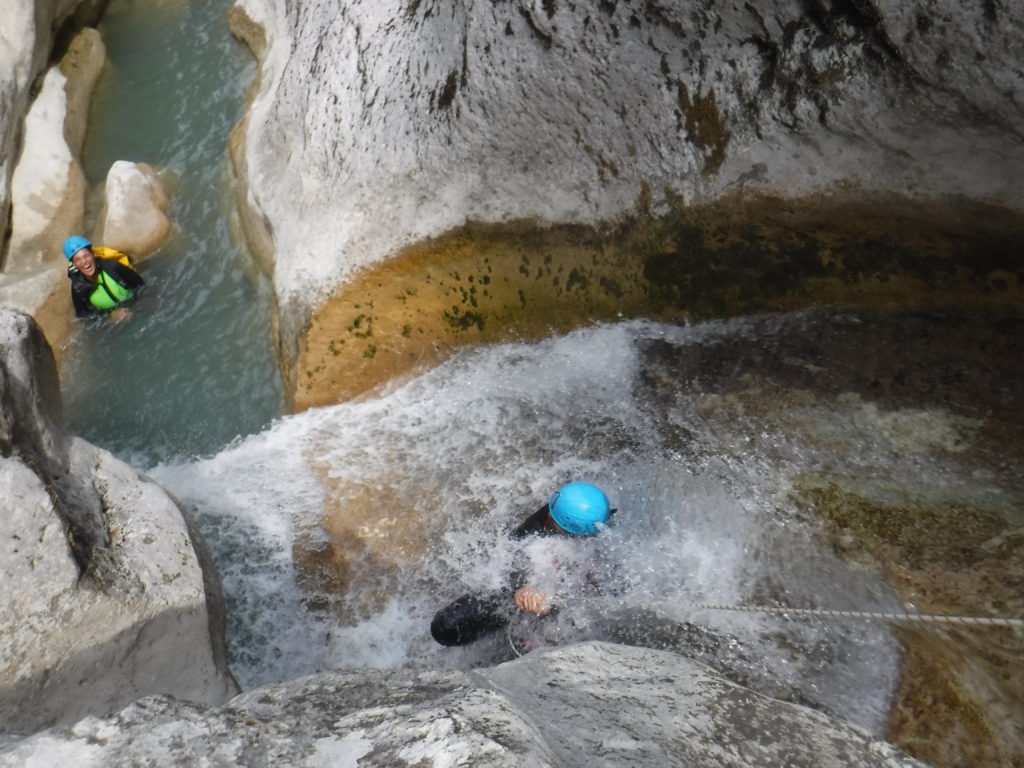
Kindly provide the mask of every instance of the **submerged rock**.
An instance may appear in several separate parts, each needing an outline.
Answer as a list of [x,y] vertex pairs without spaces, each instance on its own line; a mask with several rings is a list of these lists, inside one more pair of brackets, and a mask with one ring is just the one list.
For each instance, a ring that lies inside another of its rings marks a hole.
[[439,765],[592,767],[597,766],[727,766],[906,767],[923,765],[858,729],[810,710],[764,697],[724,680],[700,664],[666,652],[588,642],[533,654],[514,662],[472,672],[363,671],[323,673],[246,693],[219,710],[192,706],[163,697],[143,700],[108,719],[87,718],[73,726],[46,731],[0,751],[0,766],[39,764],[58,759],[103,766],[208,764],[317,766],[326,765],[395,766]]
[[581,323],[635,317],[690,320],[837,304],[892,308],[959,306],[1012,313],[1024,308],[1023,216],[998,207],[959,201],[923,203],[881,194],[795,201],[776,197],[732,197],[705,205],[681,206],[665,217],[637,216],[609,229],[560,224],[541,231],[531,224],[471,225],[402,251],[394,260],[364,270],[315,312],[299,346],[292,392],[296,410],[349,399],[411,370],[433,364],[458,347],[567,331]]
[[0,731],[23,733],[94,714],[107,714],[142,696],[163,693],[204,704],[219,704],[238,689],[226,665],[223,639],[224,608],[216,572],[194,525],[161,488],[106,452],[65,432],[57,373],[49,346],[30,317],[0,308],[0,510],[6,523],[0,559],[6,597],[0,613]]
[[[660,342],[650,343],[644,380],[667,441],[694,462],[707,450],[717,457],[737,457],[751,449],[781,458],[796,456],[801,467],[786,495],[801,517],[807,517],[823,544],[859,569],[881,574],[912,613],[1024,619],[1024,388],[1024,341],[1020,316],[989,318],[954,312],[854,313],[790,315],[746,319],[747,332],[734,338],[680,348]],[[895,626],[903,651],[899,686],[894,694],[885,738],[935,766],[1016,766],[1024,755],[1024,635],[1014,627],[942,625]],[[711,450],[694,439],[699,426],[675,415],[694,411],[717,438]],[[784,604],[798,608],[818,606],[786,595]],[[779,564],[779,581],[784,570],[799,566]]]

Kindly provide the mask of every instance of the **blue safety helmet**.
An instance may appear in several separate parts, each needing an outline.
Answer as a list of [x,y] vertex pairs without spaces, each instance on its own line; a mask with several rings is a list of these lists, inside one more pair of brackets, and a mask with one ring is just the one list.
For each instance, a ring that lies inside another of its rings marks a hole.
[[79,236],[73,236],[66,239],[63,245],[63,252],[67,259],[71,260],[75,253],[84,248],[91,247],[92,243],[86,238]]
[[561,528],[574,535],[587,536],[598,533],[598,525],[606,522],[611,514],[609,500],[600,488],[585,482],[572,482],[562,487],[551,496],[548,505],[552,519]]

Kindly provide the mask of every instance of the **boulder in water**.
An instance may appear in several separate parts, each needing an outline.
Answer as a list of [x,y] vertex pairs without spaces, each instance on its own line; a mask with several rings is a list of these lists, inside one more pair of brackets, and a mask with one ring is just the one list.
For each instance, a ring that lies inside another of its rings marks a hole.
[[147,255],[162,245],[172,235],[172,225],[166,214],[170,204],[161,179],[156,170],[148,164],[117,161],[110,168],[106,182],[106,192],[101,241],[104,245],[116,248],[140,257]]

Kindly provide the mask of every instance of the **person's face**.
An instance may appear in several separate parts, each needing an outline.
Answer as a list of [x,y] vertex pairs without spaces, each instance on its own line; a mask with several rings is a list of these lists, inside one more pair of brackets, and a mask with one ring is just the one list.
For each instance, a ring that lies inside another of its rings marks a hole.
[[87,277],[91,278],[95,275],[96,267],[95,256],[89,247],[84,247],[73,255],[71,261],[78,270]]

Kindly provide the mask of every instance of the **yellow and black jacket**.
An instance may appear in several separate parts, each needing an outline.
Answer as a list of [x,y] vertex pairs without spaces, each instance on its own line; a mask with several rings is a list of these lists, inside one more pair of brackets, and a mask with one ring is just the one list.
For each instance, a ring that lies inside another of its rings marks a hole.
[[[130,267],[128,257],[113,249],[94,247],[97,269],[94,282],[85,277],[75,266],[69,265],[68,276],[71,281],[71,293],[76,316],[80,317],[95,313],[104,313],[129,300],[134,296],[134,290],[144,284],[142,277]],[[109,255],[115,258],[104,258]]]

